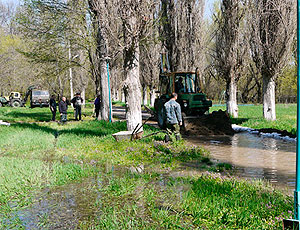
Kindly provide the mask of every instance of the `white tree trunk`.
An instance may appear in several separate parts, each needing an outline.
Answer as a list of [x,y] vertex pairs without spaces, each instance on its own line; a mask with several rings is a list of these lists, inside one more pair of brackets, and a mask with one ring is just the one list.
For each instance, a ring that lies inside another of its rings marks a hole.
[[81,91],[81,96],[83,100],[83,105],[81,106],[85,107],[86,102],[86,98],[85,95],[86,91],[85,86],[84,86]]
[[120,90],[122,91],[121,96],[121,102],[126,102],[125,96],[124,89]]
[[227,102],[226,100],[227,113],[231,115],[232,117],[237,118],[238,116],[237,96],[237,85],[235,81],[233,80],[231,80],[229,84],[228,82],[227,89]]
[[148,104],[147,89],[147,85],[143,85],[143,105],[147,105]]
[[155,99],[155,90],[152,86],[150,89],[150,106],[154,107]]
[[276,120],[275,97],[275,82],[273,78],[265,77],[263,75],[263,114],[265,119],[273,121]]
[[[136,45],[134,55],[135,53],[135,58],[132,65],[126,69],[125,74],[126,79],[125,82],[124,90],[126,98],[126,113],[127,129],[130,131],[134,130],[137,125],[142,125],[142,118],[141,103],[142,97],[141,92],[141,88],[139,76],[139,47],[137,46]],[[142,129],[139,130],[142,131]]]
[[112,99],[113,101],[117,101],[116,96],[116,90],[117,92],[116,88],[113,88],[112,92],[113,90],[112,95]]

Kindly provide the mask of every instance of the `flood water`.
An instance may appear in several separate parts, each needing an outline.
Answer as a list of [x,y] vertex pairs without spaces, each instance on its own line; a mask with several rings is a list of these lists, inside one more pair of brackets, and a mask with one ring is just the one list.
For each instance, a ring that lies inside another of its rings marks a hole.
[[[110,206],[109,201],[101,199],[105,196],[102,190],[115,178],[127,176],[133,176],[144,172],[144,165],[132,167],[115,166],[110,164],[106,164],[96,177],[85,178],[82,182],[77,182],[61,186],[51,188],[47,188],[40,191],[33,195],[31,204],[28,206],[16,211],[13,210],[18,204],[14,202],[9,202],[9,206],[12,208],[12,212],[5,216],[0,214],[0,220],[3,219],[2,223],[8,226],[6,229],[17,229],[40,230],[47,229],[51,230],[62,229],[94,229],[86,226],[92,226],[102,214],[102,206]],[[182,199],[183,192],[189,190],[190,184],[183,184],[179,183],[170,188],[168,186],[169,178],[162,175],[151,183],[153,188],[161,194],[166,193],[171,197],[157,197],[158,208],[165,208],[165,204],[171,204]],[[137,206],[139,214],[143,214],[145,204],[143,199],[137,199]],[[139,195],[142,194],[146,187],[138,185],[135,192]],[[168,193],[170,189],[172,189],[173,195]],[[174,193],[178,197],[174,200]],[[18,224],[16,228],[15,222]],[[124,204],[127,202],[124,199]]]
[[204,136],[188,139],[188,141],[194,144],[202,146],[209,150],[211,153],[211,157],[221,162],[231,163],[236,169],[236,174],[241,177],[261,179],[267,180],[276,187],[280,187],[282,189],[287,189],[289,194],[292,194],[295,185],[296,159],[296,142],[259,136],[259,135],[244,132],[242,133],[238,133],[233,136]]

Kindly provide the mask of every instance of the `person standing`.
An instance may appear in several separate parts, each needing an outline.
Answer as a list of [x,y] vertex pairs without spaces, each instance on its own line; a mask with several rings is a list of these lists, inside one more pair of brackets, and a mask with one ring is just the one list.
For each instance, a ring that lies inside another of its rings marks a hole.
[[67,121],[67,113],[68,105],[66,99],[66,97],[62,97],[62,99],[59,104],[59,110],[61,118],[61,122],[63,123]]
[[75,97],[71,100],[71,102],[73,105],[75,112],[75,120],[78,121],[78,116],[80,121],[81,119],[81,107],[83,103],[83,99],[81,98],[80,93],[76,93]]
[[165,142],[171,141],[170,140],[173,133],[175,134],[176,141],[181,139],[180,132],[180,127],[182,124],[182,120],[181,109],[180,104],[176,102],[177,98],[178,95],[176,93],[172,93],[171,95],[171,99],[167,102],[164,105],[164,110],[165,114],[166,122],[167,133],[165,137]]
[[55,95],[52,95],[50,99],[50,103],[49,104],[52,115],[52,119],[50,120],[55,121],[56,117],[57,105]]
[[94,102],[95,109],[96,121],[98,119],[100,110],[100,95],[97,95],[97,96]]

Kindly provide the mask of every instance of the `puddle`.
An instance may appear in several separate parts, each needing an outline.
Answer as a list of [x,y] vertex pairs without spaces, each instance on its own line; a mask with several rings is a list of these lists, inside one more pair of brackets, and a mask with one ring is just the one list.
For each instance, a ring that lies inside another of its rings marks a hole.
[[[27,229],[33,230],[38,229],[80,229],[80,223],[92,223],[102,216],[101,209],[102,205],[109,205],[107,199],[104,199],[103,189],[108,186],[111,179],[117,178],[126,175],[135,175],[144,172],[144,166],[140,165],[136,167],[121,167],[108,164],[102,168],[103,171],[97,177],[84,179],[82,183],[74,183],[49,189],[45,189],[39,192],[34,195],[32,205],[9,215],[11,216],[3,221],[5,225],[14,227],[6,229],[15,229],[14,222]],[[148,187],[155,189],[163,197],[157,197],[156,201],[159,207],[167,207],[171,204],[180,201],[183,193],[188,187],[176,182],[172,187],[168,185],[169,178],[162,175],[161,176],[143,185],[138,184],[135,191],[135,196],[139,198]],[[148,212],[145,210],[146,204],[144,199],[133,198],[138,201],[136,202],[139,209],[139,214],[146,217]],[[11,208],[18,204],[10,203]],[[171,196],[165,197],[167,193]],[[169,193],[172,188],[172,194]],[[107,202],[102,204],[101,202]]]
[[254,178],[267,180],[272,183],[275,187],[279,187],[283,189],[288,189],[288,193],[292,195],[295,185],[296,161],[296,142],[264,137],[255,134],[245,133],[238,133],[233,136],[204,136],[187,139],[191,143],[202,146],[209,150],[211,154],[211,157],[221,162],[225,162],[233,164],[236,167],[238,176],[249,178]]

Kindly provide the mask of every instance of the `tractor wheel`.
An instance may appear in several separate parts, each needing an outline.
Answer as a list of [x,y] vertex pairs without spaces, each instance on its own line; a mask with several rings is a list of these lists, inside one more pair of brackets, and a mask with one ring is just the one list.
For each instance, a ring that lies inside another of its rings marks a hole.
[[21,101],[17,99],[13,99],[15,100],[12,100],[11,105],[13,107],[20,107],[22,103],[21,102]]

